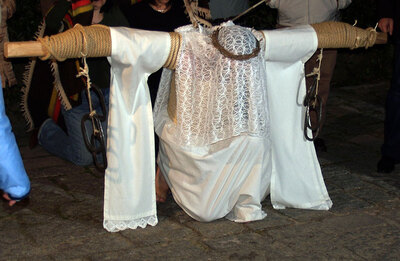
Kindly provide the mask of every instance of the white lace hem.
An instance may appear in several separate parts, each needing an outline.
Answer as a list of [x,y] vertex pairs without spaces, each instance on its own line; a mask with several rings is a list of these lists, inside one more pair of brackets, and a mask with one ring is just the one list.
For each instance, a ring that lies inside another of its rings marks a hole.
[[144,228],[148,225],[155,226],[158,222],[157,215],[151,215],[151,216],[139,218],[140,219],[128,220],[104,220],[103,223],[103,227],[109,232],[117,232],[128,229]]

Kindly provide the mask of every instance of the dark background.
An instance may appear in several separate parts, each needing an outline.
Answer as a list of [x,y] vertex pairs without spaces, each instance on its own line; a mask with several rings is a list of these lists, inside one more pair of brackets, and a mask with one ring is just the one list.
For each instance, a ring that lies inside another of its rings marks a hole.
[[[387,45],[380,45],[374,46],[366,50],[362,48],[354,50],[344,49],[340,49],[339,52],[335,71],[332,82],[332,87],[338,87],[351,86],[365,84],[371,84],[390,80],[391,74],[393,47],[389,44]],[[376,13],[376,4],[377,0],[353,0],[351,5],[346,9],[341,10],[340,14],[342,21],[353,25],[357,19],[357,26],[362,28],[375,27],[377,22]],[[273,29],[276,21],[276,14],[275,10],[271,9],[264,5],[261,5],[246,16],[246,25],[253,27],[257,29],[269,28]],[[250,0],[252,5],[260,1],[258,0]]]

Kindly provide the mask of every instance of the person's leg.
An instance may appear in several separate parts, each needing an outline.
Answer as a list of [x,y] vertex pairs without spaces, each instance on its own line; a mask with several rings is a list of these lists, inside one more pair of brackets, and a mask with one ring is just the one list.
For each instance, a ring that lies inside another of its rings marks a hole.
[[81,131],[80,120],[82,115],[78,106],[66,112],[64,110],[63,115],[67,126],[68,134],[58,125],[51,119],[49,119],[44,122],[39,130],[38,137],[39,144],[50,153],[69,161],[77,165],[82,166],[90,165],[92,162],[92,157],[88,150],[86,149]]
[[156,192],[156,201],[162,203],[166,201],[168,195],[169,189],[169,187],[165,179],[163,174],[162,174],[160,169],[157,165],[156,170],[156,176],[155,180]]
[[384,135],[384,143],[382,147],[382,157],[378,164],[377,168],[378,172],[391,173],[394,169],[394,165],[400,162],[400,44],[397,44],[395,49],[394,66],[392,81],[391,86],[389,90],[387,95],[385,112]]
[[[321,121],[319,125],[319,132],[320,134],[325,121],[326,115],[326,107],[330,89],[330,85],[336,63],[337,51],[336,49],[323,49],[322,60],[320,72],[320,78],[318,90],[318,94],[321,99],[321,103],[320,108],[322,111],[322,116]],[[319,48],[314,55],[306,62],[305,67],[306,75],[312,72],[314,68],[318,68],[319,63],[318,58],[320,52]],[[313,141],[317,151],[326,151],[327,149],[324,140],[320,138],[317,138]],[[310,115],[311,127],[316,128],[318,124],[317,117],[316,113],[311,113]],[[307,77],[306,82],[307,92],[310,88],[314,81],[314,77]],[[315,133],[312,134],[315,135]]]
[[17,200],[21,200],[29,194],[30,188],[30,182],[24,167],[20,152],[15,139],[10,122],[5,112],[3,93],[0,79],[0,189],[3,190],[3,197],[9,201],[10,206],[14,204]]
[[[100,89],[100,90],[103,95],[105,108],[105,112],[102,111],[102,107],[98,96],[92,92],[91,96],[93,105],[93,109],[100,115],[106,114],[105,115],[105,120],[101,122],[104,138],[104,151],[99,153],[97,153],[96,158],[97,156],[97,161],[99,164],[103,164],[103,154],[101,153],[106,153],[107,139],[107,130],[108,122],[109,102],[109,97],[110,89],[108,88],[102,88],[104,89]],[[92,128],[91,125],[89,130],[92,132]],[[95,144],[98,148],[99,144],[99,143]]]
[[[326,110],[326,106],[329,94],[330,89],[330,85],[332,77],[336,63],[337,51],[336,49],[323,49],[323,55],[320,72],[320,79],[319,83],[318,94],[321,98],[322,102],[321,106],[322,112],[322,121],[320,127],[322,128],[323,124],[325,121]],[[315,69],[313,68],[318,68],[318,55],[321,53],[319,48],[314,55],[306,62],[305,67],[306,74],[310,73]],[[314,79],[313,77],[307,77],[306,86],[308,91],[313,83]],[[315,114],[311,114],[311,125],[316,128],[317,119]]]
[[[86,94],[82,93],[82,104],[68,111],[62,110],[68,134],[63,131],[54,121],[50,120],[45,121],[41,127],[38,134],[39,144],[45,148],[49,152],[62,158],[72,162],[77,165],[82,166],[89,165],[93,163],[92,155],[86,147],[81,129],[81,118],[90,111]],[[94,107],[96,111],[100,111],[97,95],[93,94],[92,97]],[[91,122],[86,120],[85,125],[90,138],[92,131]],[[104,132],[106,132],[107,125],[107,119],[102,124]],[[107,109],[107,102],[106,107]]]
[[8,194],[7,193],[3,193],[3,198],[7,200],[8,202],[8,204],[10,207],[16,204],[17,201],[10,198]]

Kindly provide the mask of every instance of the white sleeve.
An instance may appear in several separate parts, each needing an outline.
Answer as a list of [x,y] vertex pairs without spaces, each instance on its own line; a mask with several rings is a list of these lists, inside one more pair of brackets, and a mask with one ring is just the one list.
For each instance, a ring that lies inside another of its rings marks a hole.
[[162,67],[166,60],[170,51],[170,38],[169,33],[139,30],[120,27],[110,28],[112,43],[112,51],[110,59],[111,73],[110,97],[107,135],[107,154],[108,166],[105,173],[104,208],[104,218],[103,225],[108,231],[115,232],[129,228],[133,229],[157,224],[155,186],[155,158],[154,131],[151,102],[147,82],[148,75]]
[[271,202],[274,208],[279,209],[287,207],[328,210],[332,204],[326,189],[316,153],[312,142],[307,141],[303,134],[306,108],[302,105],[306,92],[304,69],[304,64],[315,51],[317,46],[317,36],[314,29],[310,26],[300,26],[286,29],[264,31],[266,50],[265,56],[266,80],[268,103],[268,110],[270,117],[272,168],[270,192]]
[[317,36],[314,29],[309,25],[303,25],[301,26],[297,26],[267,31],[263,31],[265,38],[266,42],[265,55],[265,59],[268,61],[287,62],[291,63],[299,60],[303,62],[307,61],[317,49],[318,41]]
[[137,88],[143,80],[139,75],[145,75],[146,81],[149,74],[155,72],[162,67],[168,57],[170,49],[171,43],[169,34],[165,32],[149,31],[120,27],[113,27],[110,29],[112,42],[112,50],[110,62],[112,69],[112,73],[118,76],[126,76],[124,77],[117,77],[117,79],[124,79],[125,83],[118,84],[122,89],[124,101],[129,112],[132,112],[133,104],[133,98]]

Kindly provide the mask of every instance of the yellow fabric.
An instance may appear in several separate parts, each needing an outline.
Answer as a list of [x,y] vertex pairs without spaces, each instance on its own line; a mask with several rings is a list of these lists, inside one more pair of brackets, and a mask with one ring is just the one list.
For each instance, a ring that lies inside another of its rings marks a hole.
[[48,108],[48,115],[49,117],[53,117],[53,114],[56,102],[57,102],[57,97],[58,97],[56,88],[53,88],[53,89],[50,100]]
[[82,13],[88,12],[92,10],[93,10],[93,6],[91,5],[85,5],[87,6],[78,7],[78,8],[73,10],[72,12],[72,16],[74,16],[74,17]]

